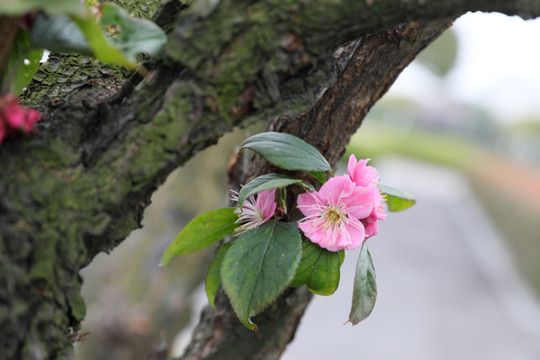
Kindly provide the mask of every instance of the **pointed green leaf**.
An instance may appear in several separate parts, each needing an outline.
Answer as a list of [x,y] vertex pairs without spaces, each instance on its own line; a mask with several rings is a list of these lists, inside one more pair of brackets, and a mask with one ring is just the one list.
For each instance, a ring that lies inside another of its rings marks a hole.
[[[63,15],[50,15],[41,13],[36,16],[30,32],[30,37],[31,41],[34,46],[47,49],[53,52],[66,53],[74,52],[86,55],[92,55],[91,49],[83,33],[78,26],[69,16]],[[93,23],[97,26],[93,19],[88,19]]]
[[235,214],[233,208],[222,208],[220,209],[212,210],[204,213],[198,216],[185,226],[183,230],[178,234],[176,238],[168,247],[162,257],[160,262],[160,266],[167,266],[175,255],[192,253],[221,240],[227,235],[232,234],[237,226],[235,222],[239,217]]
[[386,185],[379,183],[379,188],[381,188],[381,192],[386,195],[386,201],[389,211],[395,212],[404,210],[412,206],[417,202],[414,196],[402,190]]
[[264,191],[269,190],[276,188],[282,188],[291,185],[297,185],[309,190],[313,191],[314,189],[311,185],[307,183],[300,179],[290,176],[279,174],[272,173],[260,176],[252,180],[241,188],[238,198],[238,204],[241,206],[244,200],[250,196],[257,193]]
[[331,295],[336,291],[339,285],[340,275],[340,268],[344,258],[344,251],[335,252],[331,252],[315,244],[308,240],[302,242],[302,257],[295,276],[290,286],[294,287],[298,286],[305,285],[314,293],[320,295]]
[[122,65],[132,69],[138,66],[124,57],[105,37],[100,27],[93,17],[89,16],[79,16],[75,15],[70,17],[63,15],[52,15],[38,14],[31,29],[30,36],[33,45],[39,47],[45,48],[51,51],[68,53],[73,52],[86,55],[93,55],[104,63]]
[[94,56],[102,62],[106,64],[115,64],[124,66],[133,69],[137,68],[137,64],[134,62],[129,60],[109,41],[105,37],[99,24],[98,24],[91,18],[86,18],[77,16],[73,16],[72,19],[77,25],[83,34]]
[[10,81],[9,92],[19,95],[25,86],[27,86],[38,69],[43,55],[43,50],[39,49],[33,48],[31,44],[29,31],[19,28],[16,35],[11,48],[5,73],[9,75],[7,80]]
[[[129,16],[125,11],[115,5],[107,3],[102,6],[102,18],[98,24],[93,16],[73,15],[69,17],[62,14],[54,15],[38,14],[31,31],[31,37],[33,45],[57,52],[74,52],[87,55],[92,55],[104,63],[121,65],[133,69],[137,68],[136,59],[137,54],[144,52],[153,55],[160,51],[167,40],[166,36],[160,27],[150,21]],[[118,32],[110,37],[106,37],[102,31],[108,26],[118,26]]]
[[326,173],[324,172],[309,172],[309,174],[313,176],[316,179],[322,184],[324,184],[326,181]]
[[287,206],[287,193],[286,188],[279,188],[278,203],[278,207],[280,207],[282,208],[284,213],[286,214],[288,213]]
[[297,137],[286,133],[267,132],[252,136],[244,141],[241,147],[242,149],[247,148],[257,153],[271,163],[283,169],[290,170],[300,170],[308,172],[324,172],[332,170],[328,162],[316,148]]
[[354,282],[352,306],[348,321],[355,325],[362,321],[370,315],[374,307],[377,294],[375,270],[374,267],[373,262],[365,241],[364,241],[357,264]]
[[101,26],[116,25],[120,25],[120,32],[111,39],[115,47],[132,62],[136,62],[136,56],[140,53],[147,53],[151,55],[157,54],[162,48],[168,39],[162,29],[153,22],[143,19],[132,17],[122,9],[112,4],[106,3],[102,7],[102,15]]
[[258,228],[247,231],[238,238],[227,252],[223,260],[221,272],[223,286],[240,321],[249,329],[256,330],[256,325],[251,322],[250,318],[263,310],[278,297],[289,284],[293,278],[301,257],[301,237],[296,224],[271,221]]
[[221,246],[210,264],[205,281],[205,287],[208,300],[212,308],[215,308],[215,298],[221,281],[220,273],[221,275],[221,265],[224,257],[227,251],[233,243],[226,243]]

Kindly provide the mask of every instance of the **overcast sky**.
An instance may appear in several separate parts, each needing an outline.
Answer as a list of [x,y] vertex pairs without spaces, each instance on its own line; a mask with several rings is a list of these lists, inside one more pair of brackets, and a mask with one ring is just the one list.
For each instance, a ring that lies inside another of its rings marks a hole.
[[475,13],[464,15],[456,21],[453,28],[458,37],[459,46],[457,64],[444,82],[440,82],[427,71],[419,66],[411,66],[405,70],[390,91],[401,96],[406,95],[436,101],[449,96],[469,103],[479,103],[487,107],[497,120],[506,123],[528,116],[535,116],[540,122],[540,20],[526,20],[495,13],[491,14]]

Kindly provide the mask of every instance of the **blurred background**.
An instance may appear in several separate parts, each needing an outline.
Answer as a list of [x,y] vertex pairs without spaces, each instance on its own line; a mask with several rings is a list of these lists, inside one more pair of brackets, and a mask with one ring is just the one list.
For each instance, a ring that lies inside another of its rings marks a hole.
[[[282,358],[288,360],[341,358],[352,359],[540,359],[540,131],[540,22],[493,14],[474,13],[463,16],[404,71],[386,96],[373,108],[347,150],[360,158],[370,158],[380,172],[382,181],[415,194],[419,203],[403,213],[392,213],[380,225],[380,234],[368,241],[376,268],[379,294],[375,310],[369,318],[357,326],[343,325],[348,317],[357,252],[347,252],[339,291],[331,297],[316,297],[308,309],[294,340]],[[83,293],[88,309],[81,331],[90,333],[84,342],[75,343],[76,359],[152,359],[156,351],[165,349],[178,356],[198,318],[198,310],[207,304],[201,284],[214,249],[174,259],[167,269],[157,267],[162,253],[187,222],[200,213],[227,204],[226,166],[237,145],[247,136],[264,130],[263,124],[224,136],[219,144],[197,155],[184,167],[175,171],[153,196],[143,220],[144,228],[136,231],[110,254],[100,254],[81,274],[84,279]]]

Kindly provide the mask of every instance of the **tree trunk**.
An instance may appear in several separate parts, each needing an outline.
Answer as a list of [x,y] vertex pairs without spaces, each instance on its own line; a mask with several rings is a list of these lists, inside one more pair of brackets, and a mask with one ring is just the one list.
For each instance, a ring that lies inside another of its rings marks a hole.
[[[334,165],[370,107],[382,96],[405,66],[458,16],[469,10],[499,11],[528,18],[540,15],[540,1],[389,0],[361,1],[241,1],[189,2],[170,0],[155,15],[156,22],[169,32],[169,41],[161,56],[145,65],[152,71],[145,80],[115,68],[97,66],[85,57],[55,56],[39,70],[24,96],[26,103],[37,107],[45,116],[34,135],[5,142],[0,149],[0,322],[2,333],[0,358],[15,359],[69,358],[72,354],[70,328],[76,331],[86,311],[79,293],[81,282],[78,272],[99,252],[112,249],[140,224],[141,216],[151,194],[170,172],[231,129],[257,121],[268,121],[271,130],[292,133],[317,147]],[[252,333],[239,324],[222,293],[218,298],[216,311],[206,309],[184,359],[221,358],[277,359],[291,338],[311,296],[305,288],[291,289],[256,319],[260,332]],[[242,170],[237,182],[265,171],[256,160],[251,168]]]

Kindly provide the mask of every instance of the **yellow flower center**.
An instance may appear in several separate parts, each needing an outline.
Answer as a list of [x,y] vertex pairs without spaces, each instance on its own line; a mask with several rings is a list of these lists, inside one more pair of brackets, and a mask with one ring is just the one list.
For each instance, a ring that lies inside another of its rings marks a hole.
[[332,226],[340,226],[342,222],[346,217],[346,215],[341,208],[332,206],[327,209],[325,214],[324,215],[327,225]]

